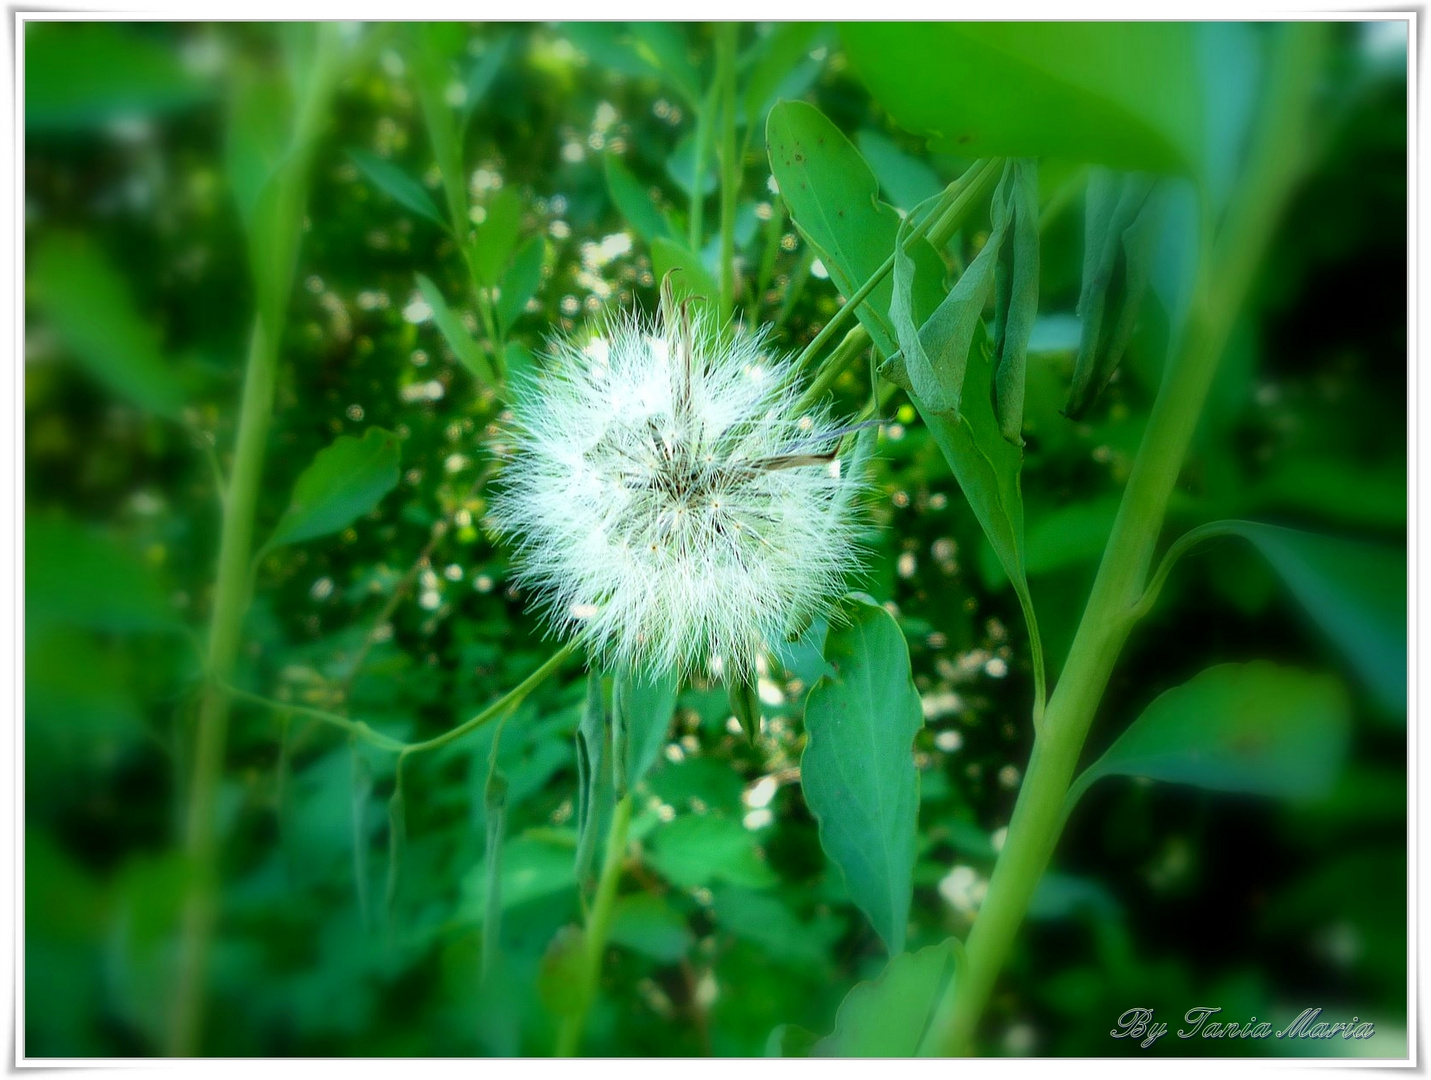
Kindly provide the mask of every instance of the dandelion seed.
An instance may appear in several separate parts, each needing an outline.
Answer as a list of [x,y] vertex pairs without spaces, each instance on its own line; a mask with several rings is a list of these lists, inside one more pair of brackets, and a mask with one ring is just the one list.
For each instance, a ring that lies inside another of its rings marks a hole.
[[716,326],[706,315],[679,304],[663,288],[661,325],[652,327],[633,317],[612,318],[596,342],[556,341],[546,381],[525,391],[516,410],[513,457],[492,504],[492,523],[514,547],[514,576],[550,627],[583,645],[601,664],[687,674],[720,660],[724,673],[752,676],[765,644],[831,612],[832,602],[857,564],[853,497],[860,488],[860,477],[831,475],[837,427],[823,411],[811,410],[812,428],[802,429],[795,407],[799,393],[788,361],[766,354],[762,337]]

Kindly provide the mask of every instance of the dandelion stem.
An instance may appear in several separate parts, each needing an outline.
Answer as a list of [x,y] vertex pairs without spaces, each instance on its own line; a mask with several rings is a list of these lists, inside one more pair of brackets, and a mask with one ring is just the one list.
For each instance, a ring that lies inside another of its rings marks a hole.
[[584,959],[578,1007],[564,1019],[558,1032],[556,1056],[572,1057],[578,1052],[587,1014],[594,999],[613,914],[616,896],[626,852],[628,832],[632,814],[632,795],[628,792],[616,805],[607,837],[602,871],[583,935]]

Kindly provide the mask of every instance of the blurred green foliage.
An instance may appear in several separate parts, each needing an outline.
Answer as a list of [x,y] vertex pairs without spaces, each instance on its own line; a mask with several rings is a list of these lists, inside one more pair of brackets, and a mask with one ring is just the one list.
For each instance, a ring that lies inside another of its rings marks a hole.
[[[672,265],[712,297],[719,271],[714,198],[694,219],[719,165],[696,136],[712,65],[712,28],[697,24],[467,25],[352,27],[331,113],[321,118],[285,331],[256,534],[262,540],[235,685],[270,699],[347,713],[393,739],[425,739],[454,727],[531,673],[550,653],[483,524],[486,482],[499,462],[500,376],[514,395],[543,365],[543,341],[610,308],[654,307],[656,280]],[[243,161],[278,161],[272,124],[308,71],[302,26],[31,23],[26,26],[26,429],[25,1048],[30,1056],[143,1055],[163,1050],[185,866],[177,847],[226,472],[254,310],[285,302],[251,286],[245,226],[262,196]],[[1221,1005],[1229,1019],[1293,1015],[1311,1004],[1376,1021],[1375,1055],[1403,1053],[1406,1018],[1406,733],[1390,638],[1347,631],[1365,591],[1396,616],[1396,574],[1338,593],[1305,557],[1286,585],[1250,545],[1224,541],[1182,559],[1113,680],[1088,751],[1101,755],[1149,702],[1211,664],[1260,658],[1338,673],[1352,692],[1349,764],[1324,799],[1279,802],[1114,777],[1093,787],[1074,816],[986,1022],[983,1051],[1075,1055],[1142,1052],[1106,1035],[1125,1008]],[[398,801],[394,758],[296,714],[237,707],[220,791],[221,887],[206,1054],[546,1054],[571,983],[568,933],[586,902],[573,870],[584,814],[602,822],[611,806],[578,801],[587,690],[574,663],[505,720],[406,764]],[[1149,303],[1108,390],[1077,423],[1060,415],[1078,351],[1085,161],[1144,166],[1191,160],[1216,177],[1194,122],[1161,98],[1122,103],[1099,90],[1103,53],[1073,48],[1050,26],[1045,49],[1016,57],[952,26],[921,37],[950,80],[938,91],[880,59],[907,31],[792,24],[740,28],[741,189],[735,226],[739,310],[785,350],[803,347],[838,308],[836,289],[776,197],[760,137],[776,100],[807,99],[863,153],[883,198],[905,212],[962,173],[972,152],[1018,152],[1039,118],[979,93],[978,65],[1068,65],[1088,84],[1086,125],[1066,131],[1068,159],[1042,162],[1040,312],[1028,349],[1022,476],[1026,570],[1052,676],[1064,658],[1159,380],[1171,302]],[[764,733],[748,742],[719,683],[681,689],[671,743],[640,750],[633,864],[623,882],[584,1048],[596,1055],[752,1055],[812,1045],[856,1054],[889,1003],[868,988],[835,1013],[850,986],[883,970],[887,954],[858,894],[824,854],[798,782],[804,693],[824,672],[825,627],[815,626],[760,681]],[[1321,157],[1281,227],[1230,345],[1169,516],[1170,535],[1214,518],[1249,517],[1380,545],[1403,573],[1406,518],[1406,133],[1404,61],[1372,27],[1338,26]],[[1017,596],[930,432],[897,394],[875,456],[863,590],[895,613],[923,704],[910,951],[884,980],[937,984],[947,973],[944,939],[967,932],[1028,755],[1029,656]],[[849,413],[869,399],[869,373],[858,364],[835,387]],[[1285,1044],[1207,1044],[1204,1052],[1287,1053]],[[955,247],[972,255],[986,216]],[[953,122],[927,107],[967,103]],[[1160,53],[1132,50],[1160,78]],[[1179,51],[1172,69],[1206,70]]]

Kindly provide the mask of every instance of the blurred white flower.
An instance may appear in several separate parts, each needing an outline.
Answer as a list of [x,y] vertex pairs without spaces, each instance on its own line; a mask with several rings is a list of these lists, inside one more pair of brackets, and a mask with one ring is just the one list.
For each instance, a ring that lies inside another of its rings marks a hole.
[[826,613],[856,564],[853,499],[860,481],[834,457],[840,435],[822,408],[795,413],[798,392],[789,361],[769,355],[760,336],[717,325],[663,293],[663,322],[652,327],[634,316],[616,316],[584,347],[571,340],[556,340],[543,381],[520,388],[514,409],[514,453],[493,501],[492,522],[514,546],[514,574],[550,627],[587,647],[595,663],[685,675],[720,655],[726,673],[753,677],[762,645]]

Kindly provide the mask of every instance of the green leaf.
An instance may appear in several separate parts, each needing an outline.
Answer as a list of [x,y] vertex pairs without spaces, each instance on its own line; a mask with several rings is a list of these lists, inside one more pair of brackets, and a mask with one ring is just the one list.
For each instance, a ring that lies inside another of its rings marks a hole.
[[[574,889],[570,846],[565,846],[534,836],[520,836],[504,844],[500,885],[502,910],[506,912],[525,904]],[[459,914],[466,921],[479,925],[485,921],[487,909],[487,872],[484,864],[474,868],[465,879],[463,900]]]
[[801,780],[807,805],[817,820],[822,848],[843,873],[852,898],[870,920],[892,955],[903,950],[911,898],[918,808],[918,776],[913,759],[913,739],[923,723],[920,699],[912,680],[907,644],[893,616],[871,600],[853,595],[843,601],[826,639],[825,659],[835,670],[812,687],[805,708],[806,745],[801,760]]
[[501,281],[500,293],[494,306],[497,320],[503,334],[507,333],[524,312],[528,302],[536,293],[541,284],[543,267],[547,256],[547,247],[545,238],[539,235],[531,238],[518,249]]
[[1259,661],[1246,664],[1223,664],[1208,668],[1186,683],[1160,695],[1077,782],[1069,798],[1070,805],[1094,781],[1107,775],[1126,775],[1197,786],[1215,790],[1304,799],[1325,796],[1334,785],[1346,755],[1350,721],[1348,700],[1339,680]]
[[968,361],[976,330],[982,330],[982,313],[994,290],[995,274],[1008,223],[1003,193],[1009,173],[1007,168],[994,198],[994,222],[986,243],[933,312],[922,322],[915,317],[913,294],[916,270],[913,258],[903,248],[918,211],[901,222],[894,247],[893,284],[889,315],[900,351],[881,366],[879,373],[919,397],[932,411],[957,417]]
[[764,1056],[778,1058],[809,1058],[820,1038],[808,1029],[792,1024],[782,1024],[773,1029],[765,1045]]
[[622,897],[615,903],[608,937],[610,941],[662,963],[676,963],[688,954],[695,942],[695,937],[683,916],[673,908],[665,898],[648,892],[637,892]]
[[1393,713],[1404,713],[1407,706],[1407,561],[1404,549],[1320,535],[1252,522],[1218,522],[1220,532],[1245,538],[1264,556],[1328,639],[1341,651],[1382,708]]
[[524,207],[520,197],[511,187],[504,187],[485,205],[486,216],[476,232],[472,250],[472,263],[474,272],[482,284],[490,288],[496,286],[500,281],[519,238]]
[[665,745],[674,713],[679,686],[675,675],[665,675],[651,682],[638,673],[626,673],[615,677],[611,709],[625,735],[626,748],[625,767],[625,789],[629,790],[638,784],[658,759]]
[[328,447],[320,451],[296,482],[290,504],[267,544],[266,549],[308,540],[344,529],[359,517],[371,511],[398,483],[400,451],[396,437],[384,429],[369,426],[360,439],[352,436],[340,436]]
[[957,419],[928,408],[916,394],[911,396],[926,426],[947,461],[994,552],[1019,597],[1032,637],[1037,632],[1026,576],[1023,504],[1020,483],[1023,452],[1002,437],[992,402],[993,364],[981,340],[983,332],[980,328],[965,374],[964,408]]
[[396,165],[363,150],[349,149],[348,156],[360,169],[369,181],[404,207],[444,229],[448,229],[448,225],[442,214],[424,187]]
[[877,178],[887,200],[891,205],[908,212],[921,203],[938,195],[943,187],[933,169],[923,161],[906,153],[884,135],[869,129],[862,129],[857,136],[858,148]]
[[728,695],[732,712],[738,721],[750,744],[754,745],[760,731],[762,714],[757,689],[753,681],[748,678],[733,678],[727,681]]
[[[878,184],[863,159],[842,132],[812,106],[801,102],[782,102],[771,109],[767,123],[767,144],[771,169],[792,219],[818,254],[842,295],[852,297],[889,257],[901,221],[892,208],[878,201]],[[921,323],[942,299],[943,263],[927,242],[919,240],[912,255],[917,272],[913,295],[913,312]],[[855,314],[885,357],[899,349],[886,317],[893,292],[893,281],[886,277],[858,308]]]
[[484,790],[484,803],[486,822],[485,864],[487,876],[486,907],[482,945],[482,971],[484,978],[492,972],[500,955],[502,849],[505,836],[508,786],[506,778],[498,768],[495,752],[491,758]]
[[431,280],[422,274],[417,274],[417,282],[424,299],[432,310],[434,323],[461,364],[485,387],[496,387],[496,379],[484,350],[471,335],[458,317],[448,306],[440,291]]
[[579,883],[586,880],[594,858],[598,833],[601,788],[610,776],[609,764],[604,773],[607,720],[602,676],[597,670],[588,674],[586,699],[575,735],[578,784],[576,805],[577,843],[575,874]]
[[995,318],[992,338],[996,357],[995,396],[1001,433],[1007,442],[1023,446],[1022,429],[1027,350],[1038,308],[1040,253],[1037,161],[1021,160],[1010,163],[1009,188],[1002,195],[1008,224],[995,275]]
[[550,1014],[557,1017],[570,1017],[580,1014],[586,1003],[587,991],[587,949],[586,936],[581,926],[567,925],[560,929],[550,943],[543,957],[537,976],[537,990],[542,1003]]
[[61,342],[91,377],[112,392],[138,406],[170,419],[178,416],[187,397],[177,366],[162,354],[158,330],[139,313],[125,277],[92,241],[75,233],[46,236],[34,253],[27,294]]
[[1102,169],[1091,169],[1086,204],[1083,276],[1078,309],[1081,325],[1080,344],[1071,387],[1063,413],[1074,420],[1082,417],[1115,372],[1133,332],[1152,271],[1153,252],[1158,238],[1158,200],[1152,197],[1152,183],[1149,177],[1112,173]]
[[25,611],[27,636],[38,628],[57,624],[116,633],[174,630],[182,626],[157,571],[113,539],[69,520],[28,514],[25,521]]
[[957,977],[959,951],[957,942],[952,939],[913,953],[893,956],[877,979],[855,985],[838,1008],[834,1032],[814,1046],[812,1056],[845,1057],[914,1057],[918,1052],[934,1018],[935,1011],[951,980]]
[[668,22],[634,22],[629,25],[636,52],[641,56],[693,105],[700,100],[700,76],[689,58],[689,44],[684,24]]
[[513,37],[512,33],[504,33],[489,42],[483,52],[472,62],[464,83],[465,95],[461,111],[461,129],[465,131],[471,117],[495,80],[507,58]]
[[667,237],[659,237],[652,241],[652,261],[657,282],[664,281],[667,274],[675,271],[671,278],[673,293],[678,298],[689,296],[702,301],[713,309],[719,296],[719,288],[711,274],[702,263],[699,257],[677,241]]
[[213,97],[214,87],[185,69],[176,48],[163,32],[173,28],[101,22],[31,22],[24,25],[25,77],[25,128],[27,133],[89,131],[117,121],[178,112]]
[[760,946],[767,957],[808,967],[823,968],[828,962],[829,934],[821,931],[833,929],[835,937],[840,934],[839,923],[829,919],[823,926],[800,918],[777,893],[759,892],[732,886],[721,886],[713,891],[711,910],[719,927],[726,932]]
[[781,96],[792,99],[800,97],[803,90],[797,90],[789,84],[813,79],[818,72],[819,62],[809,59],[809,54],[821,29],[819,23],[799,22],[784,22],[776,24],[761,45],[762,51],[752,66],[746,80],[743,104],[746,123],[753,129],[763,129],[769,110]]
[[759,854],[754,834],[735,821],[709,814],[704,815],[686,814],[655,831],[647,862],[673,884],[687,888],[707,887],[717,882],[757,889],[769,887],[779,880]]
[[644,187],[622,160],[609,152],[604,159],[607,187],[612,200],[630,228],[649,244],[653,244],[658,238],[670,236],[670,231],[666,221],[653,201],[649,190]]
[[903,128],[930,138],[932,148],[966,156],[1055,157],[1157,171],[1194,171],[1201,149],[1200,104],[1191,25],[1171,23],[888,23],[867,22],[843,25],[841,32],[850,61],[875,98]]
[[[679,141],[666,159],[666,174],[689,199],[694,199],[697,194],[696,165],[696,133],[692,132]],[[707,197],[715,192],[718,181],[716,169],[716,154],[708,150],[699,187],[700,197]]]

